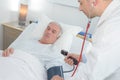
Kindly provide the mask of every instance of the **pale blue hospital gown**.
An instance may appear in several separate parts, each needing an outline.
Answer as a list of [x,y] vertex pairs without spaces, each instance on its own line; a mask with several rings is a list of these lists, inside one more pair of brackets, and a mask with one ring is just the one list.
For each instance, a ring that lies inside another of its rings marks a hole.
[[37,39],[30,39],[28,40],[19,42],[16,46],[12,47],[15,49],[19,49],[28,53],[29,53],[34,56],[38,58],[41,63],[45,65],[43,66],[46,66],[46,68],[49,68],[53,66],[58,66],[63,64],[64,60],[62,59],[64,59],[63,55],[60,54],[60,49],[59,49],[55,46],[54,46],[51,44],[41,44],[40,41],[39,43]]

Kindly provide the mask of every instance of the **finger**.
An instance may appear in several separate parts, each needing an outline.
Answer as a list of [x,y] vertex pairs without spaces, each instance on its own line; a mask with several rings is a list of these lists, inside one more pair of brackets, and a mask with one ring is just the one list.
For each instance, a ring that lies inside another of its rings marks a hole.
[[10,54],[13,54],[14,50],[13,48],[8,48],[6,51],[6,56],[10,56]]
[[69,64],[69,65],[73,65],[73,60],[69,58],[65,58],[65,60],[64,58],[65,62]]
[[67,60],[66,56],[64,59],[65,63]]
[[73,60],[72,59],[68,59],[68,63],[69,65],[73,65]]
[[4,58],[5,56],[5,52],[3,50],[2,55]]
[[68,61],[68,60],[70,56],[70,54],[69,54],[65,57],[64,61]]
[[6,48],[3,53],[4,57],[6,57]]
[[63,60],[67,63],[69,62],[69,59],[67,57]]
[[9,49],[10,48],[6,49],[6,56],[9,56],[10,52],[9,53]]
[[9,51],[12,55],[14,51],[14,49],[12,48],[10,48]]
[[6,56],[5,54],[6,57],[10,55],[10,48],[9,48],[5,50],[5,52]]

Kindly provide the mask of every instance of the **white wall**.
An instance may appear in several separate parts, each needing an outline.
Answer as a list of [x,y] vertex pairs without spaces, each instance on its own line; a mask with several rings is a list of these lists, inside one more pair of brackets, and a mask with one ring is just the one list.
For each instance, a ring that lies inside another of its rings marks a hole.
[[[29,14],[28,12],[29,18],[30,19],[36,20],[40,13],[43,12],[52,19],[56,20],[57,21],[63,22],[68,24],[77,25],[83,27],[85,30],[86,26],[86,25],[88,21],[87,17],[80,11],[79,10],[78,8],[74,7],[60,5],[49,2],[46,2],[44,5],[45,0],[44,1],[43,3],[39,1],[36,0],[36,3],[39,5],[29,5],[31,8],[34,7],[36,6],[37,10],[34,10],[30,9]],[[98,20],[98,18],[96,18],[92,20],[92,22],[89,32],[92,33],[93,33],[96,23]],[[41,10],[41,5],[43,6]],[[32,0],[31,0],[31,4],[32,3]]]
[[[45,11],[48,16],[57,21],[63,22],[68,24],[77,25],[83,27],[85,31],[85,29],[88,21],[88,18],[82,13],[84,12],[79,11],[79,8],[72,7],[59,5],[55,4],[52,4],[52,8],[51,11],[52,9],[51,13],[50,11]],[[91,27],[90,28],[89,32],[92,33],[93,33],[94,28],[96,28],[93,26],[97,24],[95,23],[99,20],[96,18],[94,19],[92,19]],[[51,9],[51,7],[47,6],[45,10],[48,10],[50,7]]]

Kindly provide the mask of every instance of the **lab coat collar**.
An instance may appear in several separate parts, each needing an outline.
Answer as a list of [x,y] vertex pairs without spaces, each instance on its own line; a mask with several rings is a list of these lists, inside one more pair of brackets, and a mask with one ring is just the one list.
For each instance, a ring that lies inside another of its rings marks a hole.
[[108,4],[108,6],[105,10],[101,16],[97,25],[97,27],[98,27],[104,23],[108,18],[110,18],[115,11],[113,10],[118,10],[114,8],[118,8],[116,7],[120,6],[120,0],[113,0],[110,4],[109,6]]

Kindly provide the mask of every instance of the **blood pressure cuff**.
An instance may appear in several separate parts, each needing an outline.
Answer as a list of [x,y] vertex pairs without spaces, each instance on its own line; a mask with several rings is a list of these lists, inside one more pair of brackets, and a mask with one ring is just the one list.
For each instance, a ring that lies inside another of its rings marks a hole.
[[47,71],[47,76],[48,80],[51,80],[52,77],[56,75],[58,75],[63,78],[64,78],[63,69],[63,67],[61,66],[56,66],[49,68]]

